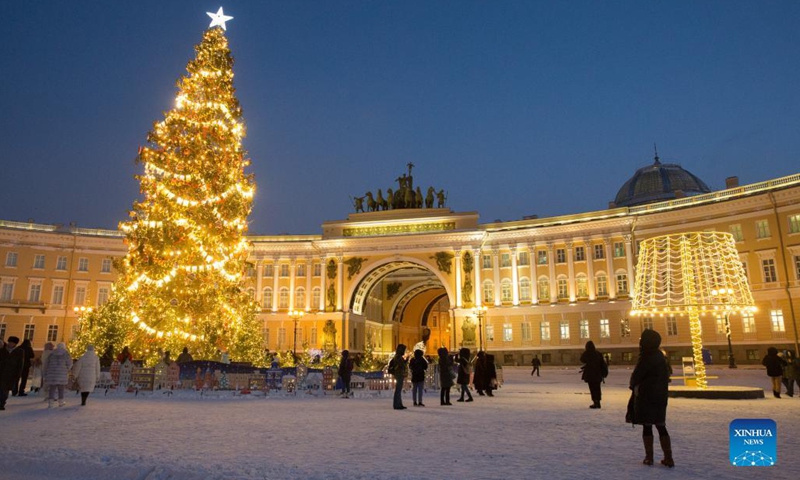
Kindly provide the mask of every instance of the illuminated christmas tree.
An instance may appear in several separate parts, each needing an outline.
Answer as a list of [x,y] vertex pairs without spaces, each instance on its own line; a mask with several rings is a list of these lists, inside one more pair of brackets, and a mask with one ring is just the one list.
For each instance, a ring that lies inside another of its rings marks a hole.
[[[252,176],[243,172],[249,161],[240,143],[245,133],[240,106],[233,85],[233,61],[224,32],[224,17],[221,10],[196,49],[196,57],[186,65],[188,73],[179,80],[175,105],[147,136],[148,145],[140,149],[137,161],[144,165],[144,175],[137,176],[144,199],[134,203],[129,220],[119,226],[126,236],[128,252],[119,266],[120,273],[108,308],[102,308],[90,315],[92,322],[84,321],[77,344],[94,343],[105,346],[111,343],[117,351],[129,344],[135,358],[157,360],[160,351],[180,352],[187,345],[196,359],[213,358],[218,350],[228,351],[234,361],[247,361],[258,364],[263,361],[261,327],[255,316],[256,304],[242,288],[249,246],[245,236],[255,188]],[[110,332],[117,336],[112,340],[102,335]]]

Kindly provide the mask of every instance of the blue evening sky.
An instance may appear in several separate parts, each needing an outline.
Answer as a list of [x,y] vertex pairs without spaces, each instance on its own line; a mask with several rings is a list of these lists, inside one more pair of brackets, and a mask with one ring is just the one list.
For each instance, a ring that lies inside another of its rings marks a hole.
[[[318,234],[323,221],[345,218],[352,209],[349,197],[391,187],[410,161],[414,163],[415,184],[447,189],[452,210],[480,212],[482,222],[519,219],[525,215],[549,216],[604,209],[633,171],[652,162],[654,142],[664,163],[679,163],[715,189],[723,188],[725,176],[738,175],[742,184],[798,173],[800,102],[800,1],[301,1],[227,1],[222,4],[230,20],[227,33],[235,60],[235,83],[249,133],[245,140],[258,188],[251,220],[251,234]],[[0,219],[49,223],[77,222],[82,227],[115,228],[138,195],[136,153],[153,123],[173,106],[176,84],[209,22],[206,11],[216,11],[221,4],[204,1],[10,1],[4,3],[0,43],[0,160]]]

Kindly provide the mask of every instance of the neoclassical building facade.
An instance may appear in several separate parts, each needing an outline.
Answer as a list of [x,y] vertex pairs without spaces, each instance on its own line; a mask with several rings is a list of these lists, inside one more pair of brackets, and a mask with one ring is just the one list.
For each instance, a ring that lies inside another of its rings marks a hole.
[[[638,242],[651,236],[692,231],[721,231],[733,234],[758,307],[756,313],[729,317],[732,344],[737,363],[759,363],[769,346],[796,350],[800,289],[800,174],[740,187],[733,179],[727,189],[713,192],[694,176],[674,165],[663,165],[657,162],[636,172],[607,210],[481,225],[476,212],[454,212],[447,208],[410,208],[349,214],[345,220],[325,222],[319,235],[251,236],[251,266],[246,273],[246,288],[261,307],[265,348],[276,351],[334,346],[359,352],[370,346],[376,353],[390,353],[399,342],[412,346],[425,338],[429,354],[442,345],[452,350],[461,346],[490,351],[503,365],[528,364],[535,353],[547,364],[576,364],[586,341],[593,340],[614,364],[635,363],[641,330],[652,327],[662,334],[664,348],[674,360],[690,355],[691,343],[687,317],[633,317],[629,315]],[[68,341],[79,326],[79,310],[101,304],[108,298],[115,275],[111,260],[127,253],[119,231],[0,221],[0,337],[30,338],[37,352],[48,341]],[[728,351],[725,317],[708,314],[702,318],[703,342],[717,363],[727,363]]]

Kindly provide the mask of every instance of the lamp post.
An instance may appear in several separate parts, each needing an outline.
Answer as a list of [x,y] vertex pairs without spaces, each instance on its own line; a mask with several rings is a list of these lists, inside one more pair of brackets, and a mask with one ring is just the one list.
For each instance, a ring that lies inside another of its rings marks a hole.
[[488,309],[485,305],[475,308],[474,313],[478,321],[479,333],[479,350],[482,351],[484,350],[483,339],[483,320],[485,317]]
[[[724,314],[727,341],[728,345],[728,355],[729,369],[737,369],[732,348],[730,323],[729,318],[730,312],[726,307]],[[730,296],[735,292],[731,289],[724,288],[717,290],[712,290],[712,295],[721,297],[723,304],[727,304]]]
[[301,310],[292,310],[287,314],[293,319],[294,323],[294,341],[293,354],[295,366],[297,366],[297,336],[298,320],[304,316],[305,312]]

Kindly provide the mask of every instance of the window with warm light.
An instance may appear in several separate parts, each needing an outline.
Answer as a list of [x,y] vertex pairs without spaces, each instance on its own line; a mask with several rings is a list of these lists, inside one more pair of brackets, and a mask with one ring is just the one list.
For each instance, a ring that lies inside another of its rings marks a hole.
[[630,322],[628,318],[625,318],[620,321],[620,337],[623,338],[629,338],[631,335]]
[[49,325],[48,328],[47,337],[47,341],[50,342],[56,342],[58,339],[58,325]]
[[599,273],[596,277],[596,287],[598,296],[603,297],[608,296],[608,284],[607,277],[604,273]]
[[795,275],[796,279],[800,280],[800,255],[796,255],[792,258],[794,259]]
[[745,312],[741,314],[742,320],[743,333],[756,333],[756,327],[755,320],[754,316],[752,312]]
[[604,259],[605,257],[605,252],[604,245],[600,244],[596,244],[598,245],[594,245],[594,259],[597,260]]
[[320,303],[321,297],[321,289],[318,287],[314,287],[312,290],[312,308],[318,308]]
[[666,318],[667,336],[678,336],[677,318],[674,316],[668,316]]
[[785,328],[783,311],[779,309],[774,309],[770,311],[772,331],[778,333],[785,333]]
[[550,332],[550,325],[549,321],[542,321],[540,324],[540,331],[541,339],[544,340],[550,340],[551,337]]
[[771,234],[770,233],[769,223],[768,220],[757,220],[756,223],[756,235],[758,239],[770,238]]
[[569,322],[565,320],[563,320],[559,322],[559,328],[560,336],[561,340],[569,340],[570,336]]
[[520,289],[519,293],[521,301],[531,301],[531,283],[529,279],[525,277],[522,277],[519,282],[519,289]]
[[538,286],[539,298],[544,299],[549,301],[550,297],[549,286],[549,279],[546,277],[540,277],[538,281]]
[[503,279],[501,282],[501,302],[506,303],[512,302],[512,287],[510,279]]
[[625,257],[625,253],[624,242],[614,242],[613,247],[613,254],[614,258],[620,258]]
[[511,261],[510,254],[506,253],[502,253],[504,254],[501,254],[501,268],[506,268],[511,267]]
[[618,294],[623,295],[628,295],[628,277],[626,273],[617,273],[616,276],[617,290]]
[[99,287],[98,289],[97,300],[97,304],[98,306],[106,304],[108,302],[110,290],[109,287]]
[[796,233],[800,233],[800,214],[795,214],[797,215],[792,215],[788,217],[789,227],[789,233],[792,234]]
[[590,333],[589,320],[585,319],[583,319],[579,321],[579,328],[580,338],[583,339],[589,339],[590,337]]
[[716,333],[718,334],[725,335],[726,333],[726,327],[725,316],[720,314],[719,314],[715,316]]
[[33,324],[26,324],[24,327],[23,339],[33,341],[35,332],[35,325]]
[[729,232],[733,235],[734,239],[736,242],[740,242],[744,241],[744,237],[743,232],[741,225],[742,224],[733,224],[729,226]]
[[585,248],[584,246],[577,246],[574,251],[575,261],[586,261]]
[[507,323],[503,325],[503,341],[505,342],[509,342],[513,341],[513,331],[512,324]]
[[569,299],[568,280],[564,277],[559,277],[557,280],[557,296],[559,300],[564,300]]
[[652,317],[643,317],[642,320],[642,330],[653,330],[654,328],[654,322]]
[[494,289],[493,284],[490,280],[486,280],[483,284],[483,301],[488,304],[493,302],[494,293]]
[[600,338],[607,339],[605,338],[610,338],[610,320],[608,319],[600,319]]
[[547,251],[543,250],[539,250],[537,253],[537,263],[540,265],[547,265],[548,261],[548,255]]
[[265,287],[262,292],[262,306],[265,308],[272,308],[273,298],[273,291],[271,287]]
[[53,290],[52,301],[51,303],[55,305],[63,305],[65,289],[64,285],[54,285]]
[[491,255],[483,255],[482,258],[482,265],[484,269],[488,269],[492,268],[492,259]]
[[518,255],[518,265],[522,266],[526,266],[529,265],[530,260],[528,252],[524,251],[520,251]]
[[287,309],[289,306],[289,291],[287,287],[282,287],[279,291],[279,309]]
[[777,273],[774,259],[768,258],[770,259],[762,259],[762,263],[763,279],[765,283],[770,283],[777,282]]
[[576,278],[576,282],[577,298],[586,298],[589,296],[588,281],[588,277],[584,274],[579,274]]

